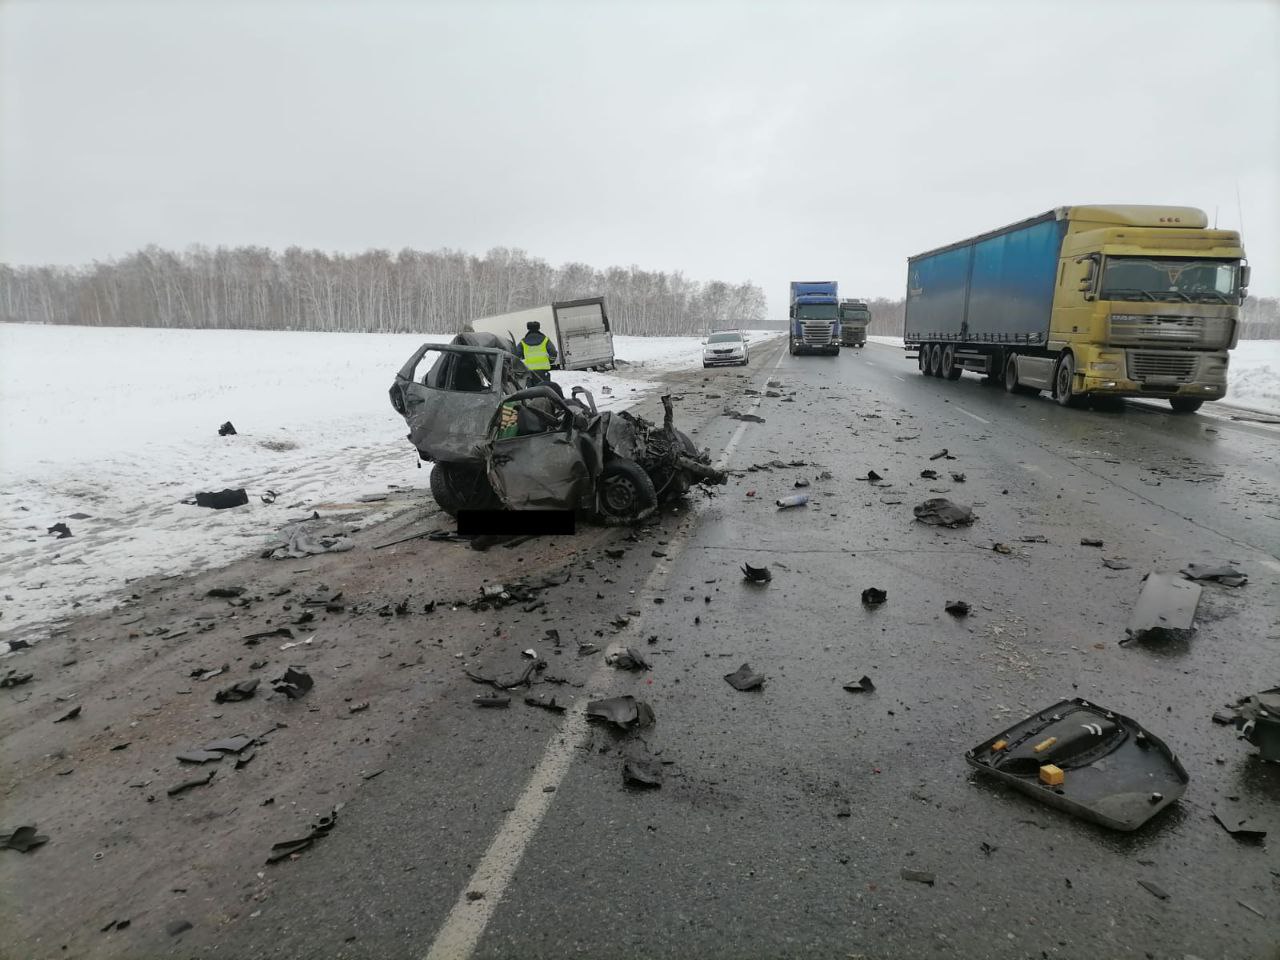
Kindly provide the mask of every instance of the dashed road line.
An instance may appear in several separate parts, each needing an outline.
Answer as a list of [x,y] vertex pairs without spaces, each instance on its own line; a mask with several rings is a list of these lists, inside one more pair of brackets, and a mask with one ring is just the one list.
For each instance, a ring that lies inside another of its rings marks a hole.
[[990,424],[990,421],[961,407],[957,405],[953,404],[953,408],[965,415],[970,417],[973,419],[985,424]]

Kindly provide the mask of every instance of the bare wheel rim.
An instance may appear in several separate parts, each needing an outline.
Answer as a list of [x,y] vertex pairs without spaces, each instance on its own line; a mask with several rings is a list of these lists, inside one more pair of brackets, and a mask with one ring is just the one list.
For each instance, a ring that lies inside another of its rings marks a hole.
[[609,513],[617,515],[624,515],[633,511],[639,495],[635,485],[630,478],[623,476],[614,476],[607,479],[604,488],[604,503]]

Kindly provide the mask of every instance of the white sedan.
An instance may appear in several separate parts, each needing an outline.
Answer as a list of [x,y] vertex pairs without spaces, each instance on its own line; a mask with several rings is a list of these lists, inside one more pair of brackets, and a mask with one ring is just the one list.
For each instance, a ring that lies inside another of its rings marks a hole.
[[703,364],[704,368],[720,365],[749,365],[749,349],[746,338],[740,331],[723,331],[711,334],[703,344]]

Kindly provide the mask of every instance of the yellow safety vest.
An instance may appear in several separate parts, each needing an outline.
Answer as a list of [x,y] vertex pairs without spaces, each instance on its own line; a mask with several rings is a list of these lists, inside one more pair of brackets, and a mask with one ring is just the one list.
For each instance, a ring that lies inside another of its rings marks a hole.
[[523,359],[526,367],[532,371],[550,371],[551,365],[547,347],[548,341],[545,335],[540,343],[533,345],[522,339],[521,343]]

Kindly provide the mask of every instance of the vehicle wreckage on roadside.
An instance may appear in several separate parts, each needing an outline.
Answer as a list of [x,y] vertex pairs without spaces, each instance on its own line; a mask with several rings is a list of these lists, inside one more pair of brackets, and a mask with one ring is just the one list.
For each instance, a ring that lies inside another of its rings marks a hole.
[[[463,509],[568,509],[607,525],[645,520],[662,502],[683,496],[695,483],[724,484],[727,479],[685,433],[674,428],[671,398],[662,397],[665,415],[661,426],[627,412],[598,412],[591,392],[577,386],[566,399],[559,387],[532,374],[504,341],[488,333],[463,333],[448,344],[424,344],[403,364],[389,392],[392,405],[410,427],[408,437],[423,459],[433,463],[429,485],[436,500],[452,517]],[[422,379],[414,379],[428,353],[435,356]]]

